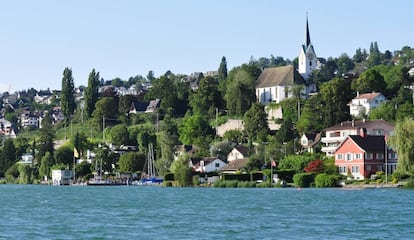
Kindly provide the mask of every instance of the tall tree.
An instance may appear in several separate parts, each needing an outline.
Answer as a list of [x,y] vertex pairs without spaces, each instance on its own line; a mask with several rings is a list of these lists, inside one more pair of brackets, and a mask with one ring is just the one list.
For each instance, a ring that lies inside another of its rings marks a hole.
[[39,129],[39,137],[37,141],[32,144],[36,145],[37,151],[36,158],[38,162],[36,163],[40,163],[40,161],[47,151],[53,155],[54,151],[54,144],[55,134],[54,129],[51,124],[51,119],[50,117],[47,113],[42,120],[42,128]]
[[357,79],[353,81],[352,86],[353,90],[361,93],[365,93],[374,91],[379,92],[385,90],[387,86],[387,84],[384,79],[384,78],[379,72],[374,69],[368,69],[360,75]]
[[190,104],[193,110],[193,113],[211,117],[213,117],[215,113],[215,109],[220,107],[220,104],[222,101],[220,93],[218,89],[218,82],[215,78],[211,77],[206,77],[202,79],[199,84],[199,88],[196,91],[190,98]]
[[9,138],[5,140],[1,156],[0,157],[0,173],[1,175],[5,173],[9,167],[10,168],[16,161],[16,150],[13,141],[13,139]]
[[95,72],[94,68],[89,75],[87,88],[85,90],[85,109],[88,117],[92,117],[91,116],[95,108],[95,105],[98,100],[99,94],[98,96],[99,81],[100,75],[99,77],[99,72]]
[[226,79],[228,75],[227,64],[227,62],[225,56],[223,56],[218,70],[219,81],[222,81]]
[[62,111],[66,118],[70,118],[73,114],[76,106],[75,102],[74,89],[74,80],[72,76],[72,70],[67,67],[64,69],[62,81],[61,98],[61,107]]
[[264,106],[257,102],[253,104],[249,110],[244,114],[244,128],[248,138],[250,144],[252,144],[254,140],[255,141],[261,141],[259,142],[265,141],[266,137],[269,132],[269,129],[267,119],[267,115],[265,111],[264,110]]
[[255,101],[255,89],[254,85],[256,78],[248,71],[248,67],[239,67],[230,71],[225,95],[225,99],[227,104],[227,108],[231,113],[235,115],[242,116],[251,106]]

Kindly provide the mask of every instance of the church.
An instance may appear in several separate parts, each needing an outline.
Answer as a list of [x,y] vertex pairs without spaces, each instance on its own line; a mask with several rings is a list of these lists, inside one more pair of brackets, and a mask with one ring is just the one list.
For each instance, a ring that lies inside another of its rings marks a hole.
[[298,70],[292,65],[264,69],[257,81],[255,85],[257,101],[265,105],[273,102],[278,103],[287,98],[293,97],[293,93],[292,90],[294,86],[302,85],[301,96],[307,97],[311,93],[316,91],[316,86],[308,81],[310,74],[316,69],[320,69],[320,64],[311,41],[309,28],[308,17],[306,17],[306,21],[305,40],[300,49],[298,60]]

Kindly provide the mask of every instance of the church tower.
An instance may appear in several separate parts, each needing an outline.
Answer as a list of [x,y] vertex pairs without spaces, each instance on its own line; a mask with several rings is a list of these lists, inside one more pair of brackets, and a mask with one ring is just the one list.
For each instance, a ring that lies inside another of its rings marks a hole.
[[310,38],[309,26],[308,22],[308,18],[306,15],[306,27],[305,40],[304,44],[302,44],[299,54],[298,61],[298,71],[302,76],[305,80],[309,78],[310,73],[318,67],[318,60],[314,49]]

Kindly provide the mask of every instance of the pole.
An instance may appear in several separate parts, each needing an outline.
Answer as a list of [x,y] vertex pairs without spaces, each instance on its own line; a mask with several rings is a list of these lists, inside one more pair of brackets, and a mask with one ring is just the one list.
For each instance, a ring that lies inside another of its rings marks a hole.
[[218,108],[214,109],[216,110],[216,118],[215,122],[216,136],[218,133]]
[[387,175],[388,171],[388,165],[387,161],[388,157],[387,154],[388,156],[387,149],[387,141],[385,136],[385,157],[384,155],[385,159],[385,182],[387,185],[387,177],[388,173]]

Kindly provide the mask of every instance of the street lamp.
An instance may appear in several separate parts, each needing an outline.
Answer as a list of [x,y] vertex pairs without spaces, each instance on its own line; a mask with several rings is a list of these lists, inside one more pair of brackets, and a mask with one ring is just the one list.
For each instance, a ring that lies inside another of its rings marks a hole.
[[287,152],[286,154],[287,149],[286,148],[287,142],[283,142],[284,146],[284,156],[286,159],[286,156]]

